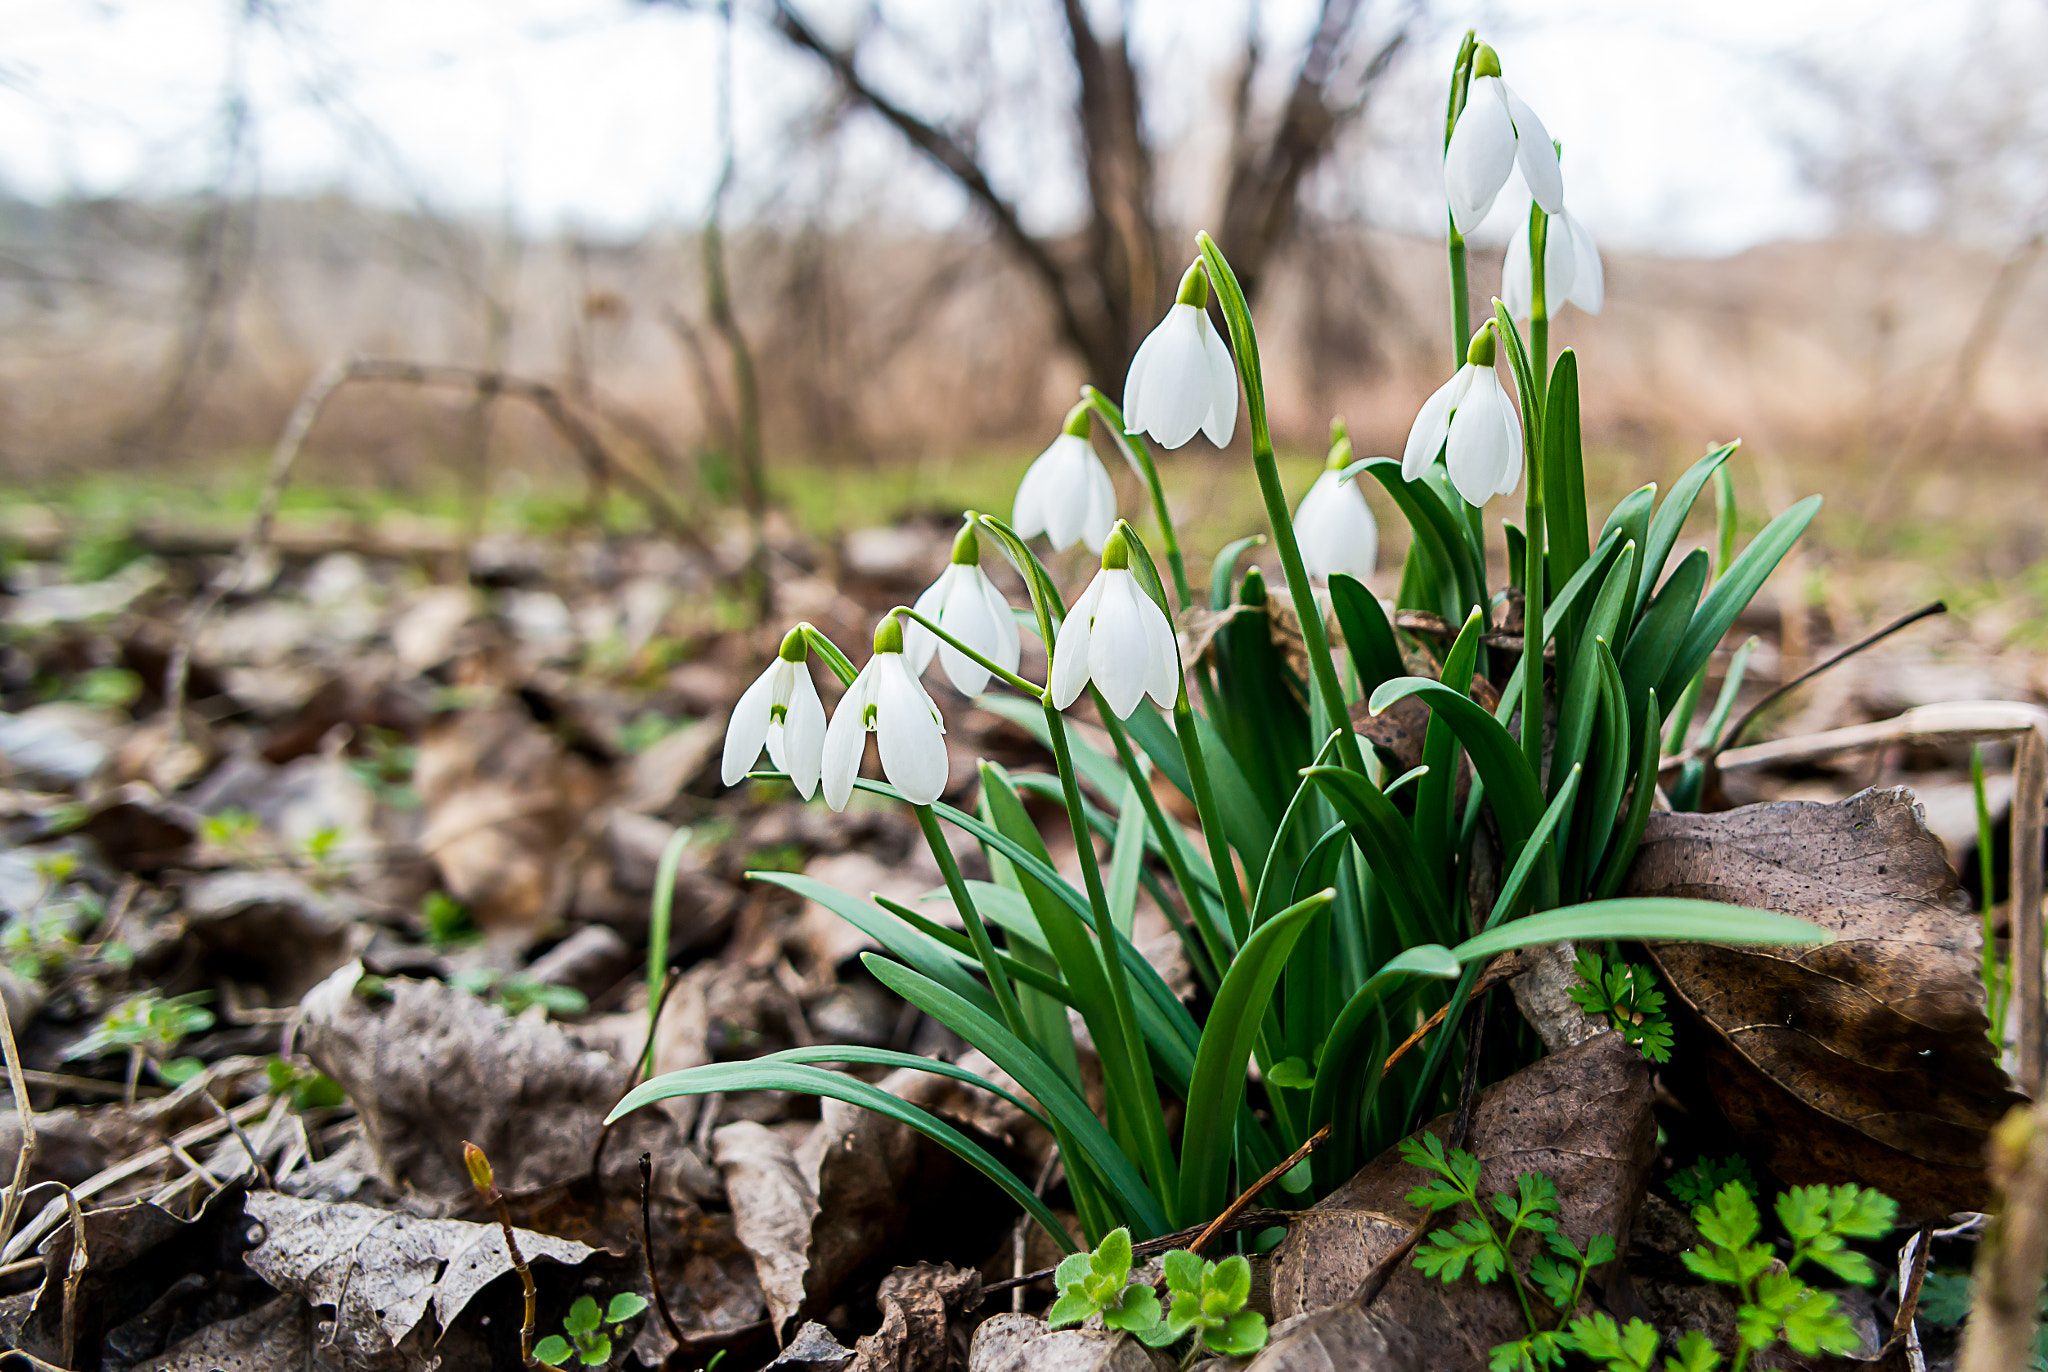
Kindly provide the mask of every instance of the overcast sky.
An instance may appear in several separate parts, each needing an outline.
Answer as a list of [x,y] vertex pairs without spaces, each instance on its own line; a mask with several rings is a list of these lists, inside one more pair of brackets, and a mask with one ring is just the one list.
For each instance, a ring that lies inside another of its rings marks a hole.
[[[256,181],[274,193],[332,189],[468,213],[512,212],[527,229],[627,234],[700,215],[716,170],[715,79],[718,27],[708,16],[614,0],[269,0],[275,22],[237,23],[246,0],[0,0],[0,185],[18,195],[158,193],[208,184],[217,175],[228,73],[243,64]],[[1822,208],[1799,185],[1784,134],[1800,112],[1780,61],[1786,54],[1935,51],[1957,44],[1968,7],[1945,0],[1498,0],[1462,7],[1438,2],[1438,27],[1405,83],[1387,95],[1415,108],[1388,112],[1370,131],[1377,155],[1428,166],[1429,103],[1463,26],[1475,23],[1501,47],[1507,77],[1564,145],[1571,208],[1604,242],[1676,252],[1722,252],[1827,228]],[[1170,126],[1198,128],[1223,56],[1242,29],[1244,0],[1133,0],[1138,49],[1154,71],[1155,114]],[[822,83],[814,66],[742,20],[735,57],[741,159],[773,168],[783,130],[817,106]],[[1044,128],[997,140],[996,165],[1040,222],[1057,222],[1074,191],[1033,176]],[[944,224],[961,206],[934,177],[912,172],[899,211]],[[943,48],[949,0],[889,0],[887,10],[928,24],[932,44]],[[1417,176],[1404,185],[1381,217],[1441,223]],[[1312,0],[1271,0],[1266,21],[1277,40],[1300,33]],[[858,10],[851,0],[805,0],[827,30]],[[893,166],[894,143],[871,131],[870,170]],[[1020,26],[1036,22],[1034,0],[998,0]],[[913,104],[944,92],[907,90]]]

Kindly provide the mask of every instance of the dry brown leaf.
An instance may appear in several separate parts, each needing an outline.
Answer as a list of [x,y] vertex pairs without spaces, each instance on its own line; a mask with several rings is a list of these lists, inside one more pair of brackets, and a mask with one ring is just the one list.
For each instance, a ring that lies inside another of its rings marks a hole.
[[757,1122],[743,1121],[721,1127],[713,1133],[713,1160],[720,1170],[733,1212],[736,1236],[751,1254],[773,1328],[779,1331],[803,1308],[811,1226],[819,1211],[816,1191],[797,1163],[788,1140]]
[[977,1328],[967,1359],[967,1372],[1161,1372],[1176,1365],[1170,1355],[1148,1348],[1130,1335],[1104,1329],[1049,1329],[1044,1320],[1034,1316],[1006,1313],[993,1316]]
[[[345,1089],[388,1182],[436,1197],[455,1200],[472,1194],[461,1156],[464,1141],[474,1141],[495,1162],[500,1186],[510,1193],[531,1191],[584,1176],[591,1168],[603,1119],[629,1087],[628,1065],[606,1053],[584,1047],[553,1023],[517,1017],[441,982],[393,979],[364,986],[359,964],[335,973],[305,997],[299,1043],[307,1056]],[[660,1170],[679,1145],[668,1116],[658,1111],[636,1111],[615,1125],[601,1160],[608,1191],[637,1194],[639,1154],[651,1151]]]
[[[1472,1115],[1469,1149],[1480,1161],[1483,1191],[1513,1191],[1517,1174],[1539,1171],[1556,1183],[1562,1208],[1559,1227],[1583,1248],[1594,1235],[1607,1234],[1623,1245],[1656,1148],[1649,1068],[1617,1034],[1608,1033],[1539,1061],[1477,1095]],[[1373,1266],[1406,1239],[1422,1215],[1405,1197],[1427,1177],[1390,1149],[1297,1220],[1274,1255],[1272,1290],[1274,1314],[1281,1318],[1347,1304]],[[1446,1286],[1402,1261],[1369,1309],[1378,1318],[1412,1332],[1431,1353],[1431,1369],[1484,1368],[1488,1350],[1527,1331],[1509,1290],[1467,1282]],[[1319,1337],[1346,1339],[1383,1337],[1363,1326],[1340,1320]],[[1442,1136],[1451,1122],[1443,1116],[1424,1131]]]
[[1674,995],[1674,1010],[1701,1029],[1687,1053],[1748,1150],[1788,1184],[1850,1182],[1875,1187],[1899,1201],[1903,1225],[1984,1206],[1988,1200],[1983,1163],[1987,1132],[2020,1099],[1990,1046],[1981,977],[1980,929],[1940,843],[1922,824],[1909,791],[1867,791],[1834,805],[1783,801],[1714,814],[1653,813],[1626,893],[1727,901],[1806,917],[1837,935],[1834,943],[1794,949],[1665,944],[1650,950]]
[[[431,1309],[438,1328],[446,1330],[485,1284],[512,1271],[500,1225],[429,1219],[357,1204],[336,1204],[264,1192],[249,1196],[246,1214],[263,1226],[263,1240],[245,1256],[249,1267],[274,1288],[336,1311],[332,1339],[347,1365],[384,1358],[397,1349]],[[598,1251],[573,1241],[520,1229],[515,1236],[523,1257],[537,1268],[545,1261],[576,1267]]]
[[876,1299],[884,1315],[880,1329],[859,1339],[851,1372],[945,1372],[965,1356],[968,1341],[965,1331],[957,1328],[957,1317],[978,1305],[981,1298],[981,1274],[944,1265],[922,1264],[896,1270],[882,1280]]
[[1376,1307],[1363,1308],[1350,1301],[1306,1315],[1287,1327],[1276,1328],[1271,1343],[1245,1367],[1245,1372],[1436,1372],[1443,1364],[1425,1359],[1417,1338],[1398,1321]]

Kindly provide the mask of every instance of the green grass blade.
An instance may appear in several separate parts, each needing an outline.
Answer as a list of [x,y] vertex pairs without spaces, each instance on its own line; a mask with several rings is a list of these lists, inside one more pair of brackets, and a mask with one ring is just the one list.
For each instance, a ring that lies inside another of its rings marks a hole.
[[1520,745],[1488,710],[1458,691],[1428,678],[1406,677],[1383,684],[1369,702],[1375,714],[1406,696],[1417,695],[1452,726],[1485,786],[1487,797],[1501,823],[1503,841],[1509,854],[1518,852],[1542,814],[1545,800],[1524,758]]
[[1589,559],[1591,547],[1584,485],[1583,452],[1579,407],[1578,367],[1574,350],[1562,350],[1550,376],[1548,397],[1543,410],[1544,440],[1542,453],[1549,576],[1553,583],[1564,584]]
[[[1459,737],[1456,726],[1442,713],[1432,711],[1426,730],[1421,765],[1427,770],[1418,783],[1413,829],[1425,864],[1448,887],[1455,874],[1456,831],[1455,796],[1459,754]],[[1460,695],[1469,696],[1485,619],[1475,606],[1445,656],[1440,678],[1444,687]]]
[[1329,1182],[1350,1174],[1359,1162],[1358,1134],[1366,1093],[1377,1086],[1382,1068],[1372,1048],[1386,997],[1406,978],[1423,977],[1443,980],[1458,977],[1462,966],[1447,947],[1427,943],[1405,951],[1380,968],[1351,996],[1332,1022],[1311,1093],[1307,1125],[1312,1132],[1328,1123],[1333,1128],[1327,1159],[1319,1158],[1317,1170]]
[[1640,745],[1641,761],[1637,770],[1638,782],[1619,841],[1605,858],[1596,887],[1596,894],[1603,898],[1611,896],[1623,884],[1645,831],[1652,806],[1659,763],[1660,720],[1657,705],[1657,694],[1653,690],[1647,703]]
[[1229,969],[1210,1011],[1190,1083],[1181,1153],[1181,1216],[1191,1219],[1216,1215],[1228,1201],[1229,1163],[1235,1149],[1234,1130],[1229,1127],[1245,1094],[1247,1068],[1265,1010],[1294,944],[1311,918],[1330,904],[1335,892],[1326,891],[1282,910],[1251,934]]
[[1731,441],[1706,455],[1685,472],[1656,511],[1649,525],[1642,566],[1629,623],[1633,624],[1642,616],[1667,560],[1695,503],[1707,484],[1739,445]]
[[816,902],[848,922],[905,963],[993,1014],[998,1011],[993,997],[973,973],[959,963],[950,949],[867,901],[854,897],[818,880],[798,874],[773,871],[748,872],[748,878],[777,886]]
[[1804,945],[1833,942],[1833,934],[1808,921],[1776,912],[1701,900],[1658,897],[1632,897],[1583,903],[1534,914],[1479,934],[1451,950],[1462,963],[1518,948],[1560,941],[1622,940],[1706,942],[1723,944]]
[[1709,558],[1705,551],[1697,548],[1685,558],[1653,596],[1620,655],[1619,666],[1632,717],[1639,715],[1643,699],[1653,687],[1666,700],[1676,699],[1692,672],[1673,676],[1669,670],[1675,652],[1688,633],[1708,578]]
[[1772,521],[1729,567],[1705,596],[1667,670],[1657,684],[1660,697],[1673,700],[1684,682],[1703,665],[1737,618],[1818,512],[1823,499],[1816,495],[1803,500]]
[[1613,509],[1602,529],[1603,540],[1611,533],[1618,532],[1624,541],[1633,541],[1639,549],[1646,545],[1648,529],[1658,488],[1655,483],[1649,483],[1625,496]]
[[1211,609],[1219,611],[1227,609],[1232,602],[1231,589],[1237,561],[1246,550],[1267,542],[1264,534],[1252,534],[1230,542],[1217,554],[1212,566],[1210,589]]
[[1449,907],[1444,903],[1438,882],[1423,862],[1405,818],[1370,779],[1342,767],[1312,767],[1305,773],[1323,792],[1347,826],[1366,863],[1387,896],[1405,943],[1420,943],[1441,936],[1451,929]]
[[1036,1220],[1062,1252],[1075,1252],[1077,1247],[1057,1217],[1026,1183],[957,1129],[924,1110],[857,1079],[801,1064],[745,1062],[714,1064],[667,1074],[647,1081],[628,1093],[607,1117],[607,1123],[655,1101],[679,1096],[751,1090],[779,1090],[838,1099],[903,1123],[941,1145],[984,1174]]
[[1400,460],[1378,456],[1352,463],[1344,469],[1344,476],[1354,480],[1361,473],[1373,476],[1396,502],[1414,535],[1414,547],[1420,549],[1438,585],[1456,594],[1456,603],[1426,607],[1457,623],[1474,605],[1483,604],[1482,580],[1473,563],[1468,534],[1437,492],[1422,481],[1408,482],[1402,477]]
[[1406,673],[1396,634],[1376,596],[1361,582],[1345,573],[1336,573],[1328,580],[1334,611],[1364,694],[1369,695],[1382,681]]

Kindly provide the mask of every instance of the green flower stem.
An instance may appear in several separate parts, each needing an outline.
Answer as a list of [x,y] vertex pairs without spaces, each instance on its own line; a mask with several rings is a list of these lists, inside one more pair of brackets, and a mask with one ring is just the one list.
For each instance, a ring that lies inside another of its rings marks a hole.
[[807,645],[821,656],[843,685],[850,685],[857,676],[857,670],[843,652],[822,632],[807,622],[801,622],[794,628],[801,633]]
[[[1466,243],[1447,213],[1448,235],[1447,242],[1454,328],[1453,347],[1453,372],[1463,366],[1471,329]],[[1457,120],[1466,102],[1477,43],[1475,31],[1467,30],[1455,60],[1447,101],[1444,143],[1446,152]]]
[[[1251,933],[1251,924],[1210,781],[1197,724],[1183,680],[1174,709],[1175,729],[1188,772],[1199,821],[1203,830],[1229,927],[1231,955]],[[1228,967],[1230,958],[1226,956],[1218,965]]]
[[1185,563],[1155,461],[1141,436],[1127,433],[1121,410],[1093,385],[1083,385],[1082,399],[1104,422],[1120,449],[1145,479],[1159,527],[1162,550],[1169,567],[1179,607],[1184,610],[1194,604],[1185,569]]
[[1539,206],[1532,203],[1530,211],[1531,297],[1530,347],[1532,369],[1538,391],[1547,395],[1549,377],[1548,360],[1548,316],[1545,271],[1545,263],[1548,215]]
[[940,868],[945,885],[963,920],[971,943],[990,985],[1006,1025],[1012,1033],[1028,1043],[1033,1039],[1010,981],[1002,966],[986,926],[975,907],[955,858],[930,805],[913,805],[920,829]]
[[954,648],[988,671],[996,678],[1034,699],[1042,701],[1045,697],[1045,689],[1000,666],[943,629],[938,623],[912,608],[898,605],[889,613],[911,619],[929,630],[943,642]]
[[1142,771],[1123,724],[1098,699],[1098,711],[1123,766],[1146,813],[1188,911],[1185,918],[1169,907],[1166,912],[1189,955],[1194,971],[1212,993],[1220,984],[1221,971],[1230,963],[1229,946],[1214,927],[1201,886],[1188,867],[1180,836],[1162,809],[1146,775]]
[[1135,1134],[1139,1153],[1157,1194],[1169,1202],[1179,1194],[1178,1170],[1174,1161],[1146,1046],[1137,1024],[1135,1010],[1095,852],[1093,836],[1086,819],[1064,717],[1047,698],[1044,709],[1070,825],[1096,927],[1119,1030],[1124,1041],[1121,1046],[1098,1045],[1106,1075],[1105,1087],[1112,1109]]
[[[1340,760],[1348,769],[1364,774],[1364,759],[1353,732],[1322,616],[1296,540],[1270,434],[1256,337],[1242,288],[1215,241],[1205,232],[1196,235],[1203,259],[1229,327],[1235,359],[1246,394],[1255,467],[1287,585],[1298,616],[1315,689],[1329,726],[1338,730]],[[1218,869],[1219,884],[1230,890],[1225,869]],[[1242,914],[1240,897],[1234,920]]]

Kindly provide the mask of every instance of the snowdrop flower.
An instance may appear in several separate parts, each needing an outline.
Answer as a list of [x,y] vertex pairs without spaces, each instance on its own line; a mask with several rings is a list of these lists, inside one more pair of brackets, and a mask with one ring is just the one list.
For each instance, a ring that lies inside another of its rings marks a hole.
[[[1604,268],[1596,245],[1587,230],[1567,212],[1561,211],[1548,217],[1544,255],[1546,311],[1554,319],[1565,304],[1571,304],[1588,314],[1599,315],[1604,304]],[[1515,320],[1529,320],[1532,312],[1533,282],[1528,217],[1521,219],[1509,243],[1503,266],[1502,300]]]
[[823,739],[822,781],[826,801],[836,812],[845,809],[865,753],[867,732],[876,733],[884,777],[912,804],[929,805],[943,793],[949,772],[943,724],[938,710],[905,661],[903,630],[893,613],[878,625],[873,640],[873,654],[837,705]]
[[1106,703],[1118,719],[1128,718],[1147,693],[1163,709],[1173,709],[1180,688],[1180,666],[1174,633],[1162,609],[1144,590],[1129,569],[1130,545],[1120,529],[1105,543],[1100,570],[1066,615],[1056,637],[1049,686],[1055,708],[1066,709],[1092,680]]
[[1292,522],[1305,567],[1311,577],[1325,579],[1341,571],[1365,581],[1376,571],[1378,544],[1377,523],[1355,480],[1340,475],[1352,460],[1351,443],[1339,424],[1323,473],[1319,475],[1301,502]]
[[1459,234],[1469,234],[1483,220],[1503,186],[1512,167],[1519,164],[1531,194],[1546,213],[1557,214],[1563,210],[1563,187],[1557,152],[1540,119],[1501,78],[1498,57],[1492,48],[1482,44],[1477,49],[1466,103],[1453,130],[1445,155],[1445,181],[1453,223]]
[[765,747],[776,768],[786,773],[806,800],[811,797],[818,786],[827,719],[808,668],[802,625],[787,634],[774,661],[742,695],[733,710],[723,748],[721,774],[724,785],[733,786],[744,778]]
[[1494,495],[1511,495],[1519,485],[1524,460],[1521,427],[1515,409],[1494,370],[1496,324],[1491,320],[1474,335],[1467,352],[1468,363],[1426,401],[1415,420],[1404,451],[1403,477],[1413,482],[1428,469],[1440,447],[1444,448],[1451,482],[1468,504],[1483,505]]
[[1044,533],[1055,550],[1063,550],[1081,539],[1092,552],[1101,552],[1116,518],[1115,490],[1109,472],[1089,444],[1090,415],[1086,403],[1074,406],[1061,432],[1030,466],[1018,487],[1011,523],[1023,539]]
[[1141,345],[1131,363],[1124,392],[1124,423],[1128,433],[1148,433],[1166,448],[1177,448],[1188,442],[1199,428],[1218,448],[1228,445],[1234,432],[1238,398],[1237,375],[1233,358],[1207,316],[1208,283],[1199,260],[1185,273],[1174,305]]
[[[979,566],[979,546],[970,521],[956,538],[949,567],[915,602],[915,611],[937,622],[942,628],[1006,670],[1014,672],[1020,662],[1020,630],[1007,602]],[[988,684],[990,672],[918,622],[911,621],[903,626],[905,662],[913,677],[922,677],[936,654],[953,685],[968,697],[980,694]]]

